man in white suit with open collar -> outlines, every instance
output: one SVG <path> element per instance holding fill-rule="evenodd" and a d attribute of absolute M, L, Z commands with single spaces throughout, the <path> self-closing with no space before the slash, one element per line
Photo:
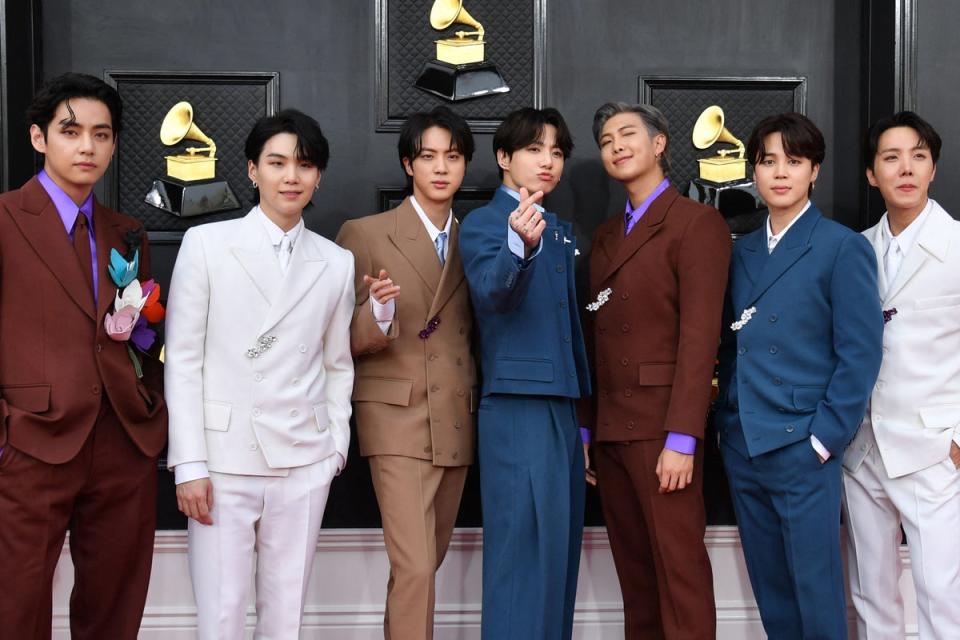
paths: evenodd
<path fill-rule="evenodd" d="M 960 638 L 960 406 L 960 224 L 926 194 L 936 170 L 942 140 L 932 127 L 913 112 L 902 112 L 874 123 L 866 135 L 864 149 L 867 178 L 882 194 L 888 210 L 877 225 L 863 232 L 875 248 L 878 264 L 878 284 L 884 311 L 883 359 L 879 375 L 858 434 L 844 454 L 844 513 L 848 531 L 848 556 L 851 593 L 857 613 L 858 637 L 862 640 L 902 640 L 905 636 L 903 605 L 899 590 L 901 523 L 906 532 L 916 593 L 919 637 L 923 640 Z"/>
<path fill-rule="evenodd" d="M 328 146 L 314 120 L 290 109 L 257 122 L 246 143 L 250 177 L 259 189 L 260 203 L 242 219 L 194 227 L 184 237 L 171 283 L 166 329 L 166 394 L 171 406 L 168 464 L 176 473 L 178 505 L 189 518 L 189 563 L 198 609 L 199 638 L 244 638 L 251 569 L 256 551 L 257 624 L 254 638 L 296 639 L 322 517 L 332 479 L 345 465 L 349 441 L 350 397 L 354 378 L 350 344 L 350 326 L 354 305 L 354 259 L 349 252 L 303 227 L 302 210 L 317 188 L 328 157 Z"/>

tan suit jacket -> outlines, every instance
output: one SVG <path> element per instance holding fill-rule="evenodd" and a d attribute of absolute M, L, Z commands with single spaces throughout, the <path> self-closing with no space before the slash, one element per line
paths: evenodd
<path fill-rule="evenodd" d="M 338 234 L 337 243 L 353 252 L 356 260 L 356 305 L 351 330 L 351 347 L 355 357 L 356 374 L 353 398 L 361 455 L 400 455 L 431 461 L 438 466 L 461 466 L 473 463 L 475 448 L 475 413 L 478 396 L 475 363 L 471 352 L 472 312 L 459 250 L 458 222 L 452 222 L 445 266 L 441 267 L 433 242 L 408 197 L 394 210 L 346 222 Z M 375 275 L 383 268 L 401 289 L 393 322 L 386 336 L 373 319 L 368 287 L 363 283 L 363 274 Z M 425 339 L 419 335 L 433 317 L 440 320 L 435 330 Z"/>

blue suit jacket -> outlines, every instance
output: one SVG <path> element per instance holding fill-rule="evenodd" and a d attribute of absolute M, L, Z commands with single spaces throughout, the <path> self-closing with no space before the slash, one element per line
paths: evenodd
<path fill-rule="evenodd" d="M 824 217 L 812 204 L 768 256 L 765 226 L 736 242 L 731 262 L 724 338 L 720 353 L 720 391 L 717 420 L 721 438 L 750 458 L 815 435 L 834 457 L 840 455 L 856 433 L 879 370 L 882 354 L 883 318 L 876 284 L 877 270 L 875 255 L 868 241 L 859 234 Z M 736 333 L 729 330 L 730 321 L 739 320 L 744 309 L 756 308 L 753 318 Z"/>
<path fill-rule="evenodd" d="M 507 243 L 508 215 L 519 203 L 499 188 L 488 204 L 471 212 L 460 226 L 460 250 L 471 293 L 480 340 L 484 396 L 493 393 L 579 397 L 590 393 L 589 373 L 576 300 L 574 277 L 575 242 L 570 224 L 547 212 L 542 215 L 547 222 L 540 254 L 525 263 L 511 253 Z"/>

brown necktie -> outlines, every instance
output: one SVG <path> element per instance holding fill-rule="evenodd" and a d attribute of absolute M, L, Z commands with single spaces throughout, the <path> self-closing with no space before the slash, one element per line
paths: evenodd
<path fill-rule="evenodd" d="M 93 291 L 93 271 L 91 254 L 90 249 L 90 235 L 87 217 L 83 211 L 78 211 L 73 231 L 73 240 L 74 248 L 87 281 L 91 292 Z"/>

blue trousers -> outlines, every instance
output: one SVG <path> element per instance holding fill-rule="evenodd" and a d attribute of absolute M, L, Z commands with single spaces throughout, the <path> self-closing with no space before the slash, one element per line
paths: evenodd
<path fill-rule="evenodd" d="M 573 402 L 570 398 L 496 394 L 484 397 L 479 406 L 479 457 L 483 522 L 483 582 L 481 639 L 485 640 L 567 640 L 571 639 L 582 536 L 585 486 L 583 453 Z"/>
<path fill-rule="evenodd" d="M 728 477 L 747 567 L 764 628 L 769 638 L 779 640 L 846 640 L 847 620 L 840 541 L 841 459 L 835 455 L 822 465 L 808 437 L 790 445 L 749 459 L 729 444 L 722 444 L 721 450 Z M 743 437 L 738 431 L 731 437 Z"/>

